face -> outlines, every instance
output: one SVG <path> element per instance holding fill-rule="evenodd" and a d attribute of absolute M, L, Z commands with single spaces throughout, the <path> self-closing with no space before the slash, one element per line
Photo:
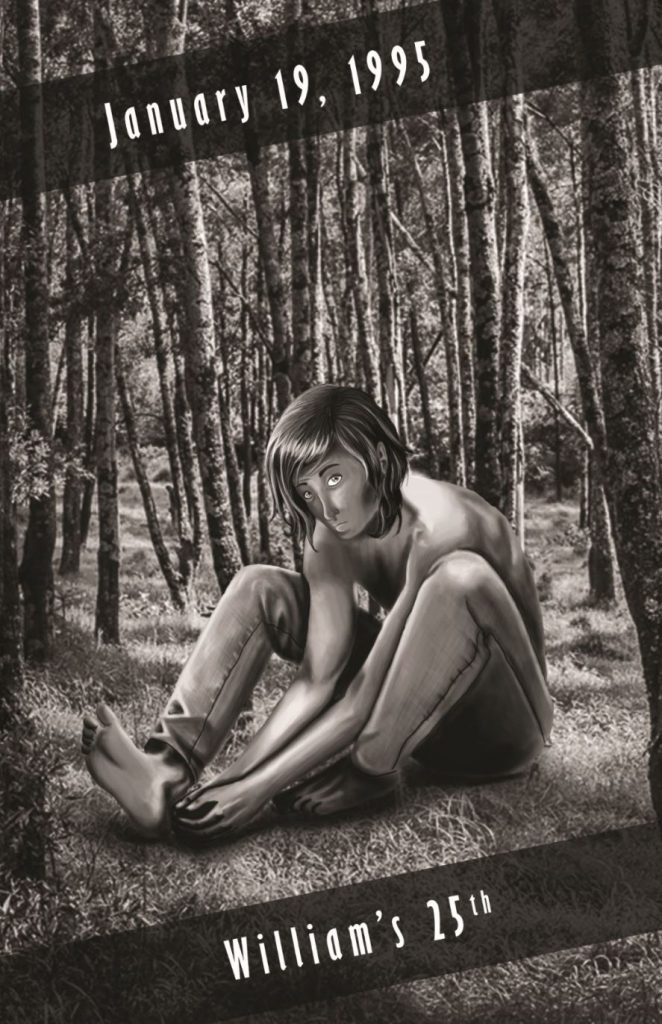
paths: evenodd
<path fill-rule="evenodd" d="M 342 447 L 334 447 L 317 463 L 303 467 L 295 481 L 295 489 L 302 503 L 306 505 L 315 518 L 323 522 L 343 539 L 349 539 L 361 535 L 375 518 L 379 508 L 379 494 L 368 482 L 366 472 L 361 462 Z M 384 466 L 386 461 L 386 451 L 380 442 L 377 447 L 378 456 Z"/>

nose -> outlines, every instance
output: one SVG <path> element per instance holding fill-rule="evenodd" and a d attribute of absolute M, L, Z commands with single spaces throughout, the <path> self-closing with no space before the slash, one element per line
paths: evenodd
<path fill-rule="evenodd" d="M 330 495 L 325 498 L 322 496 L 321 501 L 324 520 L 331 521 L 337 519 L 338 511 Z"/>

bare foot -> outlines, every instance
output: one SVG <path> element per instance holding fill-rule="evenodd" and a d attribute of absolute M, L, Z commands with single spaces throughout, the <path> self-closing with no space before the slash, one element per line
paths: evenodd
<path fill-rule="evenodd" d="M 372 776 L 364 773 L 354 766 L 351 759 L 347 757 L 329 767 L 314 777 L 279 794 L 273 800 L 274 805 L 280 813 L 305 812 L 317 815 L 328 815 L 353 808 L 365 802 L 378 799 L 389 794 L 397 788 L 399 777 L 399 771 L 382 776 Z"/>
<path fill-rule="evenodd" d="M 88 715 L 84 716 L 82 747 L 88 769 L 94 781 L 112 795 L 142 833 L 153 836 L 163 832 L 168 821 L 168 805 L 185 791 L 191 785 L 191 774 L 185 762 L 172 759 L 169 753 L 145 753 L 137 748 L 108 706 L 102 703 L 97 706 L 97 720 Z"/>

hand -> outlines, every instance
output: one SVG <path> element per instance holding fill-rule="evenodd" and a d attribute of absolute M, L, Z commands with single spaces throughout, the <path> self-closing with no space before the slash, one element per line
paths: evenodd
<path fill-rule="evenodd" d="M 424 528 L 420 526 L 414 530 L 406 568 L 406 581 L 405 585 L 409 590 L 417 592 L 429 573 L 439 555 L 436 545 L 432 545 L 429 532 Z"/>
<path fill-rule="evenodd" d="M 195 787 L 176 803 L 172 810 L 172 825 L 176 833 L 186 838 L 204 841 L 232 834 L 247 824 L 253 819 L 265 802 L 256 791 L 255 785 L 242 780 L 224 783 L 222 776 L 217 776 L 205 785 Z"/>

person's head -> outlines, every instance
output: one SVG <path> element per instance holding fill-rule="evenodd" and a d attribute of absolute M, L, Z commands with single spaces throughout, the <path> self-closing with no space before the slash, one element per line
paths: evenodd
<path fill-rule="evenodd" d="M 407 450 L 390 419 L 369 395 L 356 388 L 325 384 L 310 388 L 291 403 L 279 419 L 269 440 L 266 462 L 271 488 L 277 510 L 299 537 L 306 536 L 311 543 L 316 520 L 324 521 L 344 538 L 350 539 L 364 533 L 376 537 L 384 536 L 401 516 L 401 485 L 407 471 Z"/>

